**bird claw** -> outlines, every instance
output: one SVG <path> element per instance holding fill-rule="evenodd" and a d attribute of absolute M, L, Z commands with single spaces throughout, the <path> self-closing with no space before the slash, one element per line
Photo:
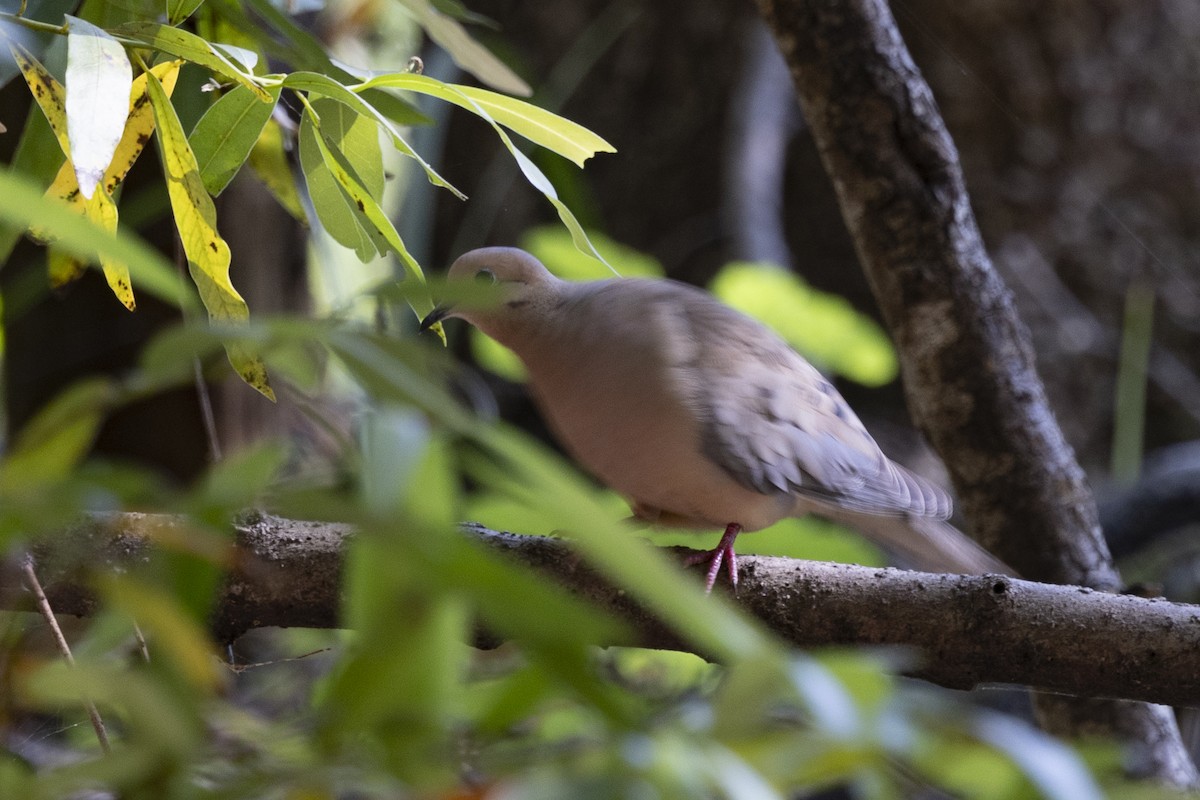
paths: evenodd
<path fill-rule="evenodd" d="M 734 543 L 741 530 L 741 526 L 735 523 L 730 523 L 727 527 L 721 539 L 716 548 L 689 556 L 685 559 L 684 566 L 691 566 L 702 563 L 708 563 L 705 582 L 705 593 L 710 594 L 716 582 L 722 563 L 725 563 L 732 588 L 736 592 L 738 581 L 738 572 L 736 554 L 734 550 Z"/>

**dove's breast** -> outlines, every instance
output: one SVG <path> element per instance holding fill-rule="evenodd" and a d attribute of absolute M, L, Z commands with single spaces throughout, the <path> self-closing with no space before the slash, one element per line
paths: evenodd
<path fill-rule="evenodd" d="M 700 374 L 689 366 L 688 346 L 672 328 L 678 287 L 658 282 L 621 281 L 602 284 L 587 294 L 564 303 L 554 324 L 537 335 L 557 337 L 552 347 L 514 341 L 514 348 L 528 367 L 533 395 L 553 430 L 574 458 L 603 482 L 633 502 L 638 513 L 661 523 L 715 529 L 735 521 L 749 531 L 765 527 L 790 513 L 795 501 L 785 492 L 762 493 L 745 487 L 703 453 L 705 421 L 694 394 Z M 605 318 L 620 307 L 621 324 Z"/>

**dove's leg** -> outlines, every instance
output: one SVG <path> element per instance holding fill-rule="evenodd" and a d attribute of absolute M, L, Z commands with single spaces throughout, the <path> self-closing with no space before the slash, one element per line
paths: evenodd
<path fill-rule="evenodd" d="M 738 579 L 736 557 L 734 549 L 734 543 L 741 530 L 741 525 L 731 522 L 727 527 L 717 547 L 712 550 L 689 556 L 685 561 L 685 566 L 690 566 L 700 563 L 708 563 L 705 584 L 706 593 L 711 593 L 723 561 L 726 565 L 732 587 L 736 590 Z"/>

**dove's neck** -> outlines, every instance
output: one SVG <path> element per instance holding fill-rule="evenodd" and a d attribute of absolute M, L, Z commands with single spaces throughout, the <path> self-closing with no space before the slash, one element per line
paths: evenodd
<path fill-rule="evenodd" d="M 569 324 L 569 309 L 583 284 L 567 282 L 551 277 L 535 285 L 523 287 L 521 291 L 507 298 L 497 307 L 471 321 L 487 335 L 513 350 L 524 359 L 531 353 L 535 353 L 544 348 L 545 343 L 561 336 L 563 326 Z"/>

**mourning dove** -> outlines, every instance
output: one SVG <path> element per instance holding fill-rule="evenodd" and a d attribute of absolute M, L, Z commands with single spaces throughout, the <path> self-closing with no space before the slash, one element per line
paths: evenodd
<path fill-rule="evenodd" d="M 569 282 L 558 279 L 530 254 L 515 248 L 492 247 L 469 251 L 450 266 L 448 280 L 483 280 L 498 285 L 501 301 L 490 306 L 439 306 L 422 321 L 422 330 L 445 317 L 461 317 L 515 352 L 526 365 L 533 397 L 561 442 L 580 464 L 630 501 L 635 516 L 653 524 L 726 531 L 716 549 L 688 562 L 707 561 L 706 589 L 711 590 L 724 560 L 736 588 L 734 541 L 740 532 L 760 530 L 786 517 L 816 514 L 851 526 L 920 569 L 944 572 L 1009 572 L 1004 565 L 943 520 L 952 512 L 947 492 L 889 460 L 832 384 L 769 329 L 696 288 L 669 280 L 633 279 Z"/>

